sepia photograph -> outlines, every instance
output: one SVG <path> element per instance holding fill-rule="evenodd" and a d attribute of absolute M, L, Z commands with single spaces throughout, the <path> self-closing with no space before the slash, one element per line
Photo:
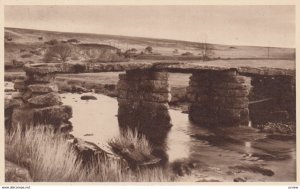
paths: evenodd
<path fill-rule="evenodd" d="M 252 183 L 297 182 L 296 152 L 296 5 L 102 5 L 58 5 L 4 5 L 4 40 L 4 84 L 3 88 L 4 96 L 4 157 L 5 183 L 21 182 L 26 183 L 45 182 L 104 183 L 129 182 L 188 183 L 247 182 Z"/>

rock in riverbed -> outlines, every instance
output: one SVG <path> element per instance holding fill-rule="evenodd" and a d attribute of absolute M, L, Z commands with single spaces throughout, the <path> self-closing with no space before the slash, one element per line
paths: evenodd
<path fill-rule="evenodd" d="M 34 106 L 39 106 L 44 107 L 57 105 L 61 104 L 61 100 L 60 96 L 56 93 L 51 92 L 51 93 L 46 94 L 33 97 L 29 99 L 28 100 L 29 103 Z"/>
<path fill-rule="evenodd" d="M 97 100 L 97 98 L 95 96 L 91 95 L 83 95 L 82 97 L 81 95 L 81 100 Z"/>

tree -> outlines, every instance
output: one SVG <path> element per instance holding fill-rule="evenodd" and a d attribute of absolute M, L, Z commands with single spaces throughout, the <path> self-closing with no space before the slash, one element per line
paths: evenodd
<path fill-rule="evenodd" d="M 50 47 L 45 54 L 44 58 L 45 62 L 51 62 L 56 61 L 65 63 L 72 55 L 73 51 L 73 46 L 72 46 L 68 44 L 59 44 Z"/>
<path fill-rule="evenodd" d="M 153 49 L 151 46 L 147 46 L 145 49 L 145 52 L 148 53 L 152 53 Z"/>

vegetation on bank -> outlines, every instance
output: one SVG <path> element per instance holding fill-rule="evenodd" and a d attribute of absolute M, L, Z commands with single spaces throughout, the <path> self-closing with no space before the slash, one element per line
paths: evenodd
<path fill-rule="evenodd" d="M 147 156 L 151 155 L 152 149 L 152 148 L 148 141 L 144 135 L 138 134 L 138 131 L 136 130 L 132 131 L 130 130 L 126 130 L 118 137 L 111 139 L 108 143 L 111 147 L 115 148 L 124 149 L 134 149 L 134 150 L 139 152 L 145 156 Z"/>
<path fill-rule="evenodd" d="M 18 165 L 27 168 L 33 181 L 38 182 L 104 182 L 158 182 L 171 181 L 172 179 L 169 173 L 159 167 L 151 168 L 147 168 L 132 170 L 124 167 L 119 160 L 109 159 L 97 159 L 94 161 L 92 166 L 84 166 L 83 161 L 77 157 L 79 157 L 77 153 L 70 142 L 68 142 L 66 135 L 62 133 L 55 133 L 51 126 L 45 125 L 39 125 L 34 127 L 32 126 L 25 129 L 18 128 L 13 132 L 5 132 L 5 159 Z M 12 172 L 7 172 L 6 181 L 15 181 L 9 179 L 14 177 Z M 140 144 L 140 146 L 147 147 L 146 143 Z M 136 136 L 130 134 L 126 136 Z M 126 139 L 120 139 L 120 141 L 124 141 Z M 131 141 L 136 139 L 131 138 Z M 143 148 L 143 150 L 148 150 Z"/>
<path fill-rule="evenodd" d="M 267 122 L 269 123 L 262 124 L 255 126 L 257 128 L 264 132 L 266 132 L 272 134 L 279 134 L 292 135 L 296 135 L 296 123 L 294 122 L 281 123 L 279 122 L 276 123 L 272 122 Z"/>

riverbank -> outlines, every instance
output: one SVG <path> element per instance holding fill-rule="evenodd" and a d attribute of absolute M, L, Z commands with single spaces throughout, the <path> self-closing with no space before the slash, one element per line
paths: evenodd
<path fill-rule="evenodd" d="M 167 182 L 174 181 L 174 176 L 169 172 L 159 167 L 138 169 L 133 170 L 128 168 L 128 163 L 119 158 L 111 158 L 107 156 L 96 154 L 90 155 L 88 163 L 84 158 L 83 153 L 87 153 L 77 147 L 73 142 L 71 144 L 67 134 L 54 132 L 50 125 L 39 125 L 35 127 L 32 126 L 25 130 L 18 129 L 14 132 L 6 133 L 5 138 L 5 151 L 6 167 L 5 174 L 7 182 L 15 182 L 19 181 L 28 182 L 110 182 Z M 136 136 L 130 136 L 126 135 L 129 141 L 135 140 L 134 145 L 145 145 L 146 141 L 141 142 Z M 146 146 L 148 152 L 151 152 L 151 148 Z"/>

